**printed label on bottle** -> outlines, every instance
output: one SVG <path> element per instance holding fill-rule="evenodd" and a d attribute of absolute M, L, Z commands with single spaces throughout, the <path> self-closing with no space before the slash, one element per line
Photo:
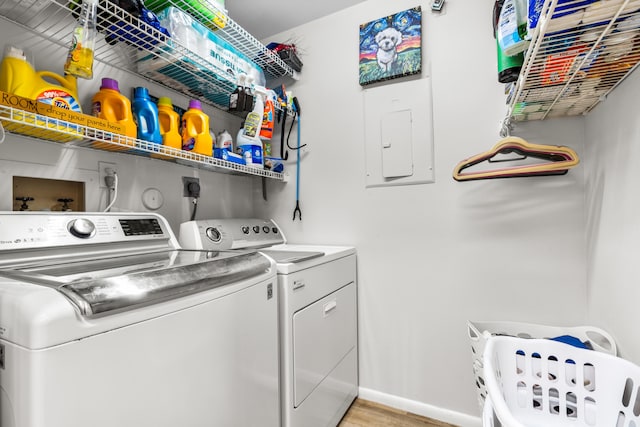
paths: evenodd
<path fill-rule="evenodd" d="M 247 116 L 245 123 L 244 130 L 244 134 L 246 137 L 253 138 L 255 137 L 262 122 L 262 118 L 260 114 L 254 112 L 250 112 Z"/>
<path fill-rule="evenodd" d="M 499 26 L 498 38 L 500 45 L 503 50 L 517 41 L 513 38 L 517 37 L 517 17 L 514 2 L 506 2 L 503 7 L 500 17 Z"/>
<path fill-rule="evenodd" d="M 190 138 L 183 142 L 183 150 L 190 151 L 192 151 L 195 145 L 195 138 Z"/>
<path fill-rule="evenodd" d="M 78 62 L 80 59 L 80 50 L 82 49 L 83 41 L 83 27 L 77 27 L 74 31 L 72 39 L 72 44 L 70 48 L 69 57 L 70 61 Z"/>
<path fill-rule="evenodd" d="M 68 92 L 61 90 L 51 89 L 53 90 L 46 90 L 42 92 L 36 96 L 36 100 L 43 103 L 55 106 L 56 107 L 74 111 L 81 112 L 81 107 L 77 100 L 70 94 Z"/>
<path fill-rule="evenodd" d="M 98 117 L 100 116 L 101 112 L 101 102 L 97 101 L 93 103 L 92 110 L 92 115 Z"/>

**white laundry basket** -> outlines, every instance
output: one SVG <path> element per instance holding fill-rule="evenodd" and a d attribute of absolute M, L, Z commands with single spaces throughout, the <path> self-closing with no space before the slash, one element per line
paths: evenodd
<path fill-rule="evenodd" d="M 552 340 L 538 339 L 525 339 L 495 336 L 488 339 L 483 358 L 486 385 L 488 394 L 483 413 L 483 427 L 631 427 L 640 426 L 640 368 L 628 361 L 609 354 L 578 348 Z"/>
<path fill-rule="evenodd" d="M 551 326 L 518 322 L 498 321 L 468 321 L 468 335 L 470 340 L 472 356 L 472 364 L 475 380 L 477 396 L 480 407 L 483 407 L 486 394 L 486 387 L 484 382 L 483 365 L 482 359 L 487 337 L 495 335 L 503 335 L 524 338 L 551 338 L 565 335 L 569 335 L 577 338 L 583 342 L 589 343 L 594 350 L 614 355 L 618 354 L 616 344 L 612 337 L 605 331 L 599 328 L 588 326 L 565 327 Z"/>

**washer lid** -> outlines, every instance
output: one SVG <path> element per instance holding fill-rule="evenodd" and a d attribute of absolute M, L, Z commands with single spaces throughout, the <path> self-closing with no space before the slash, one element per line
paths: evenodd
<path fill-rule="evenodd" d="M 356 253 L 355 247 L 336 246 L 314 245 L 288 244 L 281 244 L 258 250 L 272 257 L 277 263 L 277 268 L 278 274 L 289 274 L 331 262 L 336 260 Z M 288 260 L 286 255 L 279 259 L 278 252 L 291 253 L 323 254 L 300 259 L 295 262 Z"/>
<path fill-rule="evenodd" d="M 262 249 L 261 252 L 266 255 L 274 259 L 278 263 L 296 263 L 320 257 L 325 255 L 325 253 L 320 251 L 301 251 L 267 250 Z"/>
<path fill-rule="evenodd" d="M 247 279 L 264 273 L 271 265 L 270 261 L 262 255 L 253 251 L 229 252 L 170 250 L 160 252 L 132 254 L 125 256 L 109 257 L 81 260 L 73 259 L 59 260 L 42 264 L 30 264 L 10 269 L 0 269 L 0 276 L 20 281 L 53 288 L 61 293 L 74 304 L 81 315 L 89 318 L 118 312 L 177 298 Z"/>

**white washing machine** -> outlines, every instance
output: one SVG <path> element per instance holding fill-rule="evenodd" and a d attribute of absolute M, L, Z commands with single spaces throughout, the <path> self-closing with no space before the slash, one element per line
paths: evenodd
<path fill-rule="evenodd" d="M 357 395 L 358 386 L 356 252 L 354 247 L 295 245 L 287 244 L 274 221 L 255 219 L 193 220 L 181 225 L 179 236 L 181 245 L 188 248 L 218 250 L 256 248 L 276 261 L 278 270 L 280 335 L 280 362 L 282 425 L 286 427 L 333 427 L 337 425 Z"/>
<path fill-rule="evenodd" d="M 254 251 L 235 252 L 181 250 L 165 219 L 155 214 L 54 213 L 0 212 L 0 427 L 143 427 L 280 426 L 276 266 L 272 260 Z"/>

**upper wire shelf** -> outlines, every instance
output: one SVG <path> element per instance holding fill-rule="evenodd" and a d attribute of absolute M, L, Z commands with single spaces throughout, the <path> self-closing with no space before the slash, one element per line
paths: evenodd
<path fill-rule="evenodd" d="M 231 66 L 223 67 L 218 64 L 227 62 L 227 58 L 217 63 L 211 59 L 211 51 L 206 49 L 196 52 L 182 40 L 167 36 L 160 30 L 126 11 L 110 1 L 100 0 L 98 6 L 98 30 L 105 36 L 98 39 L 94 54 L 96 60 L 114 67 L 137 74 L 184 94 L 226 111 L 228 107 L 229 96 L 236 88 L 236 73 Z M 297 73 L 276 54 L 268 49 L 215 5 L 207 0 L 169 0 L 160 2 L 165 6 L 179 6 L 180 2 L 189 2 L 189 14 L 195 21 L 199 32 L 210 31 L 214 38 L 220 39 L 262 69 L 267 80 L 288 76 L 298 79 Z M 74 11 L 80 10 L 82 0 L 0 0 L 0 16 L 29 30 L 41 38 L 66 48 L 71 39 L 75 22 Z"/>
<path fill-rule="evenodd" d="M 518 81 L 511 89 L 508 100 L 509 108 L 508 117 L 516 121 L 537 120 L 553 117 L 585 115 L 607 96 L 618 84 L 636 68 L 640 59 L 640 0 L 545 0 L 539 21 L 526 54 Z"/>

